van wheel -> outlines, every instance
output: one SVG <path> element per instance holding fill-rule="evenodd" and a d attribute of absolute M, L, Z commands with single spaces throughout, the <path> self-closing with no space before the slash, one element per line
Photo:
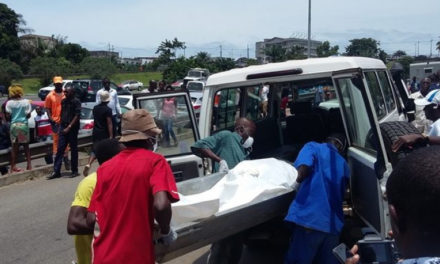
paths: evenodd
<path fill-rule="evenodd" d="M 408 122 L 402 121 L 393 121 L 391 122 L 386 122 L 380 124 L 381 133 L 384 141 L 384 143 L 388 158 L 391 163 L 393 167 L 402 159 L 414 150 L 421 147 L 425 147 L 427 145 L 420 143 L 412 147 L 414 148 L 401 148 L 398 152 L 393 152 L 391 149 L 392 144 L 401 136 L 411 134 L 421 134 L 419 130 L 415 126 Z"/>

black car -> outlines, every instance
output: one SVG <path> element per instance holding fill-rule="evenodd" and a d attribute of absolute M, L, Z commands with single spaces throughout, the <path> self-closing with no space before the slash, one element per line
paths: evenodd
<path fill-rule="evenodd" d="M 96 101 L 96 97 L 97 91 L 103 88 L 102 81 L 101 79 L 80 79 L 72 81 L 72 86 L 75 90 L 75 94 L 81 102 L 94 102 Z M 116 90 L 118 95 L 128 95 L 132 94 L 129 91 L 125 90 L 120 87 L 118 87 L 115 83 L 111 82 L 109 87 Z"/>

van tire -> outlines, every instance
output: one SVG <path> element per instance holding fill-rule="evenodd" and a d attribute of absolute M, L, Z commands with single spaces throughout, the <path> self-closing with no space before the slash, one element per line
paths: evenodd
<path fill-rule="evenodd" d="M 415 149 L 426 146 L 426 144 L 420 144 L 414 145 L 412 149 L 403 147 L 398 152 L 393 152 L 391 149 L 392 144 L 401 136 L 411 134 L 421 134 L 419 130 L 415 126 L 408 122 L 402 121 L 392 121 L 390 122 L 381 123 L 380 126 L 381 132 L 388 158 L 391 163 L 393 167 L 402 159 L 405 157 Z"/>

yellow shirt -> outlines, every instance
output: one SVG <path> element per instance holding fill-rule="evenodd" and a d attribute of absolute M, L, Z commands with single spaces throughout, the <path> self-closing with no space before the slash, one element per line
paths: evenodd
<path fill-rule="evenodd" d="M 91 198 L 96 185 L 97 177 L 96 171 L 83 179 L 79 184 L 75 193 L 74 200 L 71 206 L 79 206 L 83 207 L 88 208 L 90 203 Z M 78 260 L 78 264 L 91 264 L 91 247 L 93 235 L 74 235 L 75 247 Z"/>

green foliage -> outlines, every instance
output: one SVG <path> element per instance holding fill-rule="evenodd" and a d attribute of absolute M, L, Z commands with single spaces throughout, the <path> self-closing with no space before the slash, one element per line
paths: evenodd
<path fill-rule="evenodd" d="M 81 62 L 80 67 L 80 69 L 84 72 L 90 75 L 91 78 L 101 79 L 105 77 L 110 77 L 116 73 L 117 71 L 117 67 L 107 58 L 101 58 L 87 57 Z"/>
<path fill-rule="evenodd" d="M 320 57 L 327 57 L 331 56 L 336 55 L 338 54 L 339 46 L 337 45 L 333 46 L 333 47 L 331 46 L 329 41 L 324 41 L 322 44 L 317 47 L 317 56 Z"/>
<path fill-rule="evenodd" d="M 287 51 L 285 55 L 283 60 L 289 60 L 302 59 L 306 59 L 307 57 L 305 54 L 306 49 L 305 47 L 294 45 L 296 46 L 294 46 L 288 50 Z"/>
<path fill-rule="evenodd" d="M 8 59 L 14 62 L 19 63 L 20 59 L 20 44 L 18 36 L 18 32 L 20 31 L 20 23 L 24 22 L 19 14 L 15 13 L 14 10 L 10 9 L 6 4 L 0 3 L 0 58 Z"/>
<path fill-rule="evenodd" d="M 397 51 L 393 53 L 393 57 L 398 57 L 396 58 L 400 57 L 405 56 L 407 55 L 405 51 L 399 50 L 397 50 Z"/>
<path fill-rule="evenodd" d="M 265 47 L 264 51 L 266 56 L 269 57 L 269 61 L 272 62 L 280 62 L 285 60 L 286 49 L 285 49 L 279 45 L 272 45 Z"/>
<path fill-rule="evenodd" d="M 169 82 L 175 81 L 175 80 L 184 78 L 186 75 L 189 69 L 194 68 L 199 66 L 196 63 L 194 58 L 191 58 L 187 59 L 182 56 L 175 60 L 171 63 L 168 66 L 163 72 L 163 79 Z"/>
<path fill-rule="evenodd" d="M 23 74 L 19 66 L 15 63 L 7 59 L 0 59 L 0 84 L 6 86 L 4 87 L 9 87 L 13 79 L 14 80 L 22 78 Z"/>
<path fill-rule="evenodd" d="M 258 65 L 259 64 L 257 60 L 255 59 L 249 58 L 247 61 L 247 66 L 256 65 Z"/>
<path fill-rule="evenodd" d="M 351 56 L 358 56 L 367 57 L 378 58 L 379 52 L 379 42 L 371 38 L 363 38 L 359 39 L 353 39 L 349 41 L 350 43 L 346 48 L 346 54 L 344 55 Z"/>
<path fill-rule="evenodd" d="M 221 72 L 222 71 L 226 71 L 234 68 L 235 66 L 235 61 L 231 58 L 216 58 L 212 60 L 211 61 L 207 68 L 209 69 L 211 73 Z"/>
<path fill-rule="evenodd" d="M 83 59 L 89 56 L 91 56 L 90 55 L 87 49 L 83 48 L 78 44 L 68 43 L 66 44 L 62 43 L 57 45 L 56 45 L 54 49 L 51 52 L 51 56 L 56 57 L 63 57 L 67 59 L 69 61 L 74 64 L 78 64 L 83 61 Z"/>
<path fill-rule="evenodd" d="M 71 73 L 74 68 L 70 62 L 63 58 L 42 57 L 38 57 L 30 61 L 30 73 L 34 74 L 38 74 L 40 77 L 40 84 L 44 86 L 50 84 L 52 80 L 53 76 L 59 75 L 61 76 L 65 76 Z"/>
<path fill-rule="evenodd" d="M 414 58 L 411 56 L 402 56 L 396 61 L 398 62 L 403 66 L 404 72 L 404 78 L 409 78 L 410 64 L 414 62 Z"/>
<path fill-rule="evenodd" d="M 160 65 L 167 65 L 176 57 L 175 53 L 176 49 L 184 49 L 186 48 L 185 43 L 180 41 L 176 38 L 172 39 L 174 40 L 169 40 L 165 39 L 165 41 L 162 41 L 155 54 L 159 54 L 159 56 L 155 63 L 156 68 Z"/>

